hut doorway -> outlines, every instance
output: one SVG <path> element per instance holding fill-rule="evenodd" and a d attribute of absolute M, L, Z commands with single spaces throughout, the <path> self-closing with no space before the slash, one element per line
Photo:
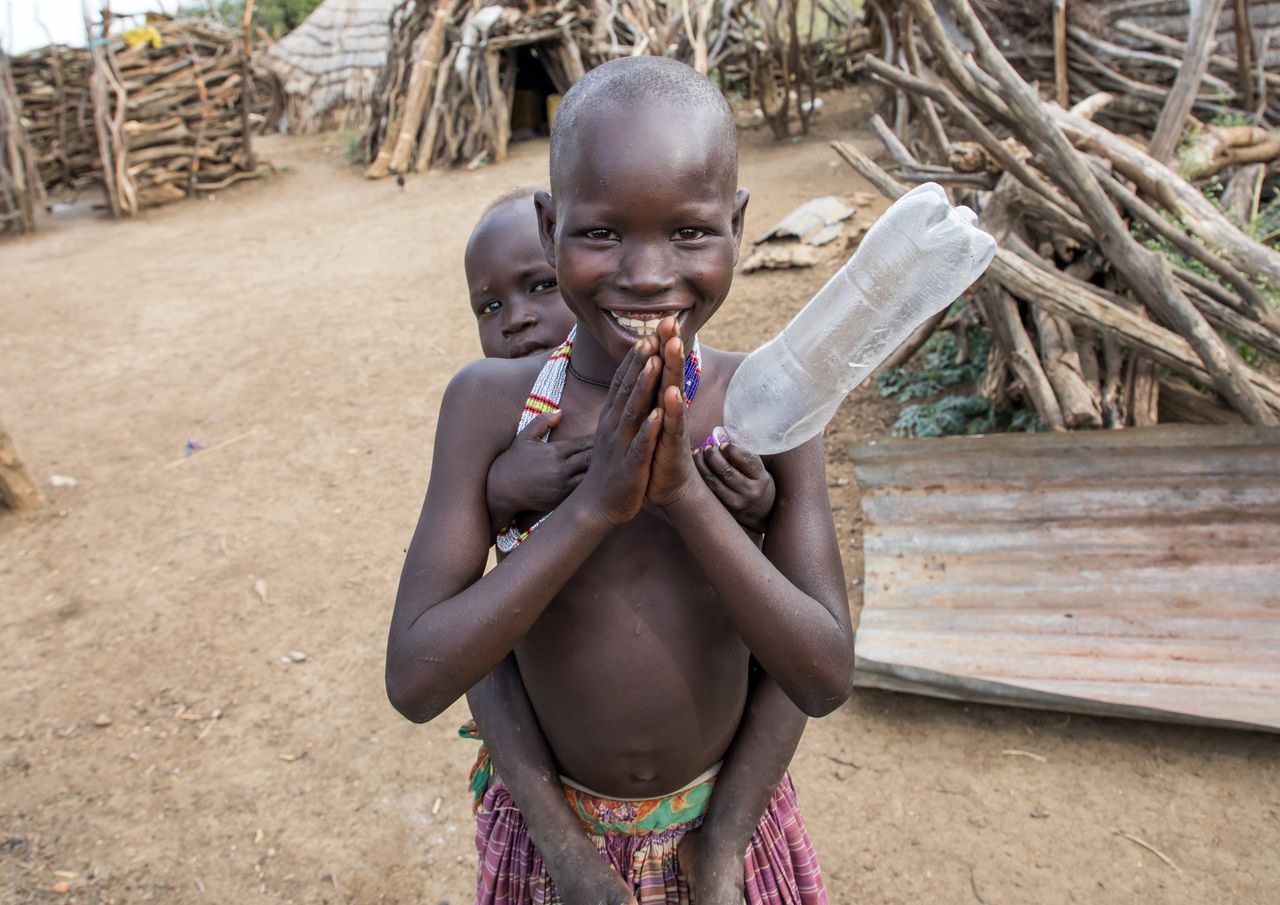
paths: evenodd
<path fill-rule="evenodd" d="M 511 106 L 511 140 L 516 141 L 547 136 L 555 107 L 564 90 L 556 83 L 544 62 L 546 45 L 542 43 L 521 45 L 513 49 L 510 56 L 510 64 L 514 69 L 514 88 Z"/>

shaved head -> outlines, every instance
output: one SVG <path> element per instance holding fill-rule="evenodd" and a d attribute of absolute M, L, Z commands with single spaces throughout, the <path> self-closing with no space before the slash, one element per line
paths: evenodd
<path fill-rule="evenodd" d="M 668 120 L 672 129 L 705 130 L 711 133 L 712 143 L 731 188 L 737 186 L 737 138 L 730 107 L 718 89 L 707 79 L 685 64 L 665 57 L 639 56 L 613 60 L 590 71 L 567 92 L 556 112 L 551 131 L 550 150 L 552 195 L 561 195 L 578 156 L 581 141 L 600 115 L 607 113 L 642 113 L 656 108 L 679 117 Z"/>

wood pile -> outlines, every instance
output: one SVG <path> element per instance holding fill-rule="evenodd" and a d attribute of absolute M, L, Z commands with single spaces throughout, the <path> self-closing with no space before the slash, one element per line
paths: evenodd
<path fill-rule="evenodd" d="M 1249 228 L 1263 201 L 1275 196 L 1277 144 L 1265 120 L 1267 80 L 1245 131 L 1273 150 L 1244 162 L 1232 157 L 1230 136 L 1207 126 L 1190 145 L 1213 141 L 1216 178 L 1226 184 L 1227 211 L 1176 170 L 1174 146 L 1161 152 L 1155 140 L 1167 131 L 1178 139 L 1193 116 L 1212 43 L 1204 41 L 1177 58 L 1177 71 L 1154 117 L 1152 133 L 1120 136 L 1101 124 L 1102 114 L 1123 100 L 1109 93 L 1069 94 L 1075 105 L 1067 109 L 1054 101 L 1055 83 L 1030 84 L 992 38 L 970 0 L 904 0 L 893 16 L 894 59 L 867 56 L 866 69 L 895 92 L 897 130 L 877 117 L 873 123 L 893 159 L 894 176 L 853 147 L 837 143 L 837 153 L 891 199 L 919 181 L 937 181 L 980 213 L 980 224 L 999 240 L 998 252 L 968 311 L 990 329 L 995 342 L 979 392 L 996 406 L 1018 397 L 1035 410 L 1047 429 L 1118 427 L 1173 421 L 1275 425 L 1280 419 L 1280 322 L 1275 309 L 1280 288 L 1280 250 L 1254 238 Z M 1268 58 L 1264 39 L 1252 46 L 1253 59 Z M 1071 86 L 1076 68 L 1068 56 L 1063 84 Z M 1231 197 L 1244 199 L 1233 219 Z M 1152 8 L 1155 4 L 1125 3 L 1115 7 Z M 918 331 L 917 341 L 940 321 Z"/>
<path fill-rule="evenodd" d="M 262 115 L 253 113 L 252 77 L 244 44 L 239 33 L 210 22 L 190 20 L 162 20 L 153 24 L 160 41 L 139 40 L 130 47 L 121 37 L 94 49 L 105 61 L 98 65 L 113 98 L 109 105 L 94 99 L 100 133 L 105 125 L 108 139 L 98 145 L 111 147 L 110 166 L 104 154 L 104 171 L 114 174 L 107 187 L 121 213 L 133 214 L 136 210 L 222 189 L 259 174 L 252 148 L 252 132 Z"/>
<path fill-rule="evenodd" d="M 1196 21 L 1192 22 L 1188 3 L 1163 0 L 1034 0 L 986 0 L 974 9 L 1005 55 L 1025 78 L 1054 86 L 1058 101 L 1066 106 L 1102 91 L 1114 93 L 1117 99 L 1099 114 L 1098 121 L 1111 128 L 1152 130 L 1190 49 L 1193 57 L 1203 43 L 1209 48 L 1193 105 L 1194 113 L 1207 119 L 1226 112 L 1239 116 L 1258 114 L 1266 122 L 1274 122 L 1275 113 L 1266 110 L 1265 96 L 1280 87 L 1280 3 L 1275 0 L 1206 0 L 1194 4 Z"/>
<path fill-rule="evenodd" d="M 7 233 L 22 234 L 31 232 L 34 228 L 35 205 L 41 190 L 35 165 L 35 152 L 22 119 L 8 56 L 0 49 L 0 236 Z"/>
<path fill-rule="evenodd" d="M 92 107 L 88 91 L 88 71 L 91 64 L 88 49 L 51 45 L 11 59 L 13 76 L 29 138 L 36 152 L 36 163 L 41 183 L 47 192 L 60 190 L 77 191 L 100 183 L 100 169 L 92 120 Z"/>
<path fill-rule="evenodd" d="M 14 59 L 16 93 L 34 152 L 39 182 L 47 194 L 101 184 L 114 215 L 129 216 L 141 209 L 212 191 L 258 176 L 260 168 L 252 149 L 252 132 L 262 125 L 272 100 L 270 80 L 256 78 L 240 32 L 202 20 L 175 20 L 157 17 L 145 27 L 106 40 L 94 39 L 87 51 L 51 46 Z"/>
<path fill-rule="evenodd" d="M 371 122 L 363 143 L 370 177 L 505 159 L 507 151 L 519 49 L 531 49 L 559 94 L 567 90 L 585 71 L 616 57 L 645 54 L 671 56 L 718 77 L 721 86 L 741 88 L 759 105 L 762 117 L 780 138 L 796 127 L 806 130 L 818 85 L 847 81 L 871 41 L 858 16 L 838 4 L 816 0 L 802 24 L 797 0 L 622 0 L 606 5 L 577 0 L 531 3 L 524 7 L 478 6 L 458 0 L 402 0 L 392 15 L 394 26 L 386 67 L 373 94 Z"/>

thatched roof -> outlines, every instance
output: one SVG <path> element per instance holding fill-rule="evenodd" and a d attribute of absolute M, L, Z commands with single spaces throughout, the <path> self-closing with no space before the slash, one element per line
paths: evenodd
<path fill-rule="evenodd" d="M 326 0 L 296 29 L 266 51 L 263 64 L 279 77 L 288 100 L 288 132 L 309 132 L 340 124 L 355 126 L 367 119 L 370 97 L 387 59 L 390 37 L 390 18 L 398 0 Z"/>

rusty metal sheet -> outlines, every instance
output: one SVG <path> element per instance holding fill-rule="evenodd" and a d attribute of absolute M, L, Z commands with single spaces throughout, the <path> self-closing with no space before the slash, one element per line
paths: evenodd
<path fill-rule="evenodd" d="M 1280 730 L 1280 428 L 1163 426 L 1122 431 L 887 441 L 851 449 L 864 509 L 864 601 L 855 642 L 857 684 L 963 699 L 1187 722 Z"/>

